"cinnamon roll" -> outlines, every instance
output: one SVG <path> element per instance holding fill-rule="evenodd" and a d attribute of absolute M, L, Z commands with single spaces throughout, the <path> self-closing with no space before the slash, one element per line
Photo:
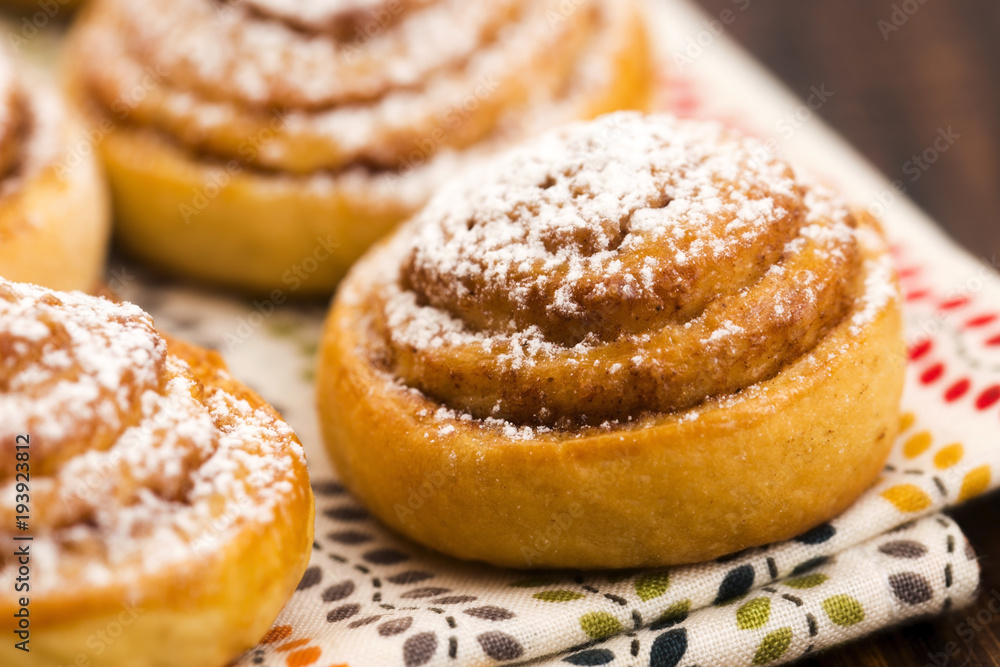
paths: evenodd
<path fill-rule="evenodd" d="M 795 536 L 844 510 L 877 477 L 893 441 L 904 372 L 902 326 L 895 274 L 879 224 L 868 215 L 848 209 L 832 191 L 805 181 L 761 143 L 715 123 L 621 112 L 559 130 L 442 189 L 424 210 L 361 260 L 342 283 L 325 326 L 318 369 L 318 399 L 327 446 L 344 481 L 383 521 L 414 539 L 456 556 L 508 566 L 603 568 L 688 563 Z M 432 478 L 435 493 L 420 494 Z"/>
<path fill-rule="evenodd" d="M 300 294 L 329 293 L 346 269 L 369 245 L 422 205 L 435 185 L 480 156 L 540 128 L 617 109 L 644 107 L 651 89 L 650 58 L 639 8 L 634 0 L 527 1 L 397 0 L 275 2 L 270 0 L 155 0 L 138 4 L 126 0 L 100 0 L 89 5 L 69 40 L 67 65 L 70 90 L 93 123 L 113 126 L 100 145 L 111 179 L 122 245 L 135 255 L 183 276 L 258 292 L 289 288 Z"/>
<path fill-rule="evenodd" d="M 104 269 L 110 226 L 110 215 L 105 183 L 91 146 L 79 123 L 55 94 L 34 77 L 30 84 L 16 61 L 0 52 L 0 276 L 13 280 L 40 284 L 56 289 L 93 290 L 97 288 Z"/>
<path fill-rule="evenodd" d="M 230 377 L 218 355 L 160 335 L 140 308 L 74 292 L 56 292 L 32 285 L 0 281 L 0 424 L 0 584 L 0 612 L 9 622 L 26 607 L 29 637 L 11 635 L 0 646 L 0 663 L 25 667 L 86 664 L 148 666 L 219 667 L 253 645 L 265 633 L 298 583 L 312 551 L 313 501 L 301 445 L 281 417 L 258 396 Z M 29 653 L 14 647 L 27 638 Z"/>

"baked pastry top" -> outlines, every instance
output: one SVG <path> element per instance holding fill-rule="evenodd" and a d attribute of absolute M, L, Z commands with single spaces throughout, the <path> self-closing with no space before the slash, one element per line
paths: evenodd
<path fill-rule="evenodd" d="M 310 257 L 321 260 L 294 292 L 328 295 L 349 267 L 372 243 L 424 204 L 437 185 L 479 160 L 540 129 L 622 108 L 645 108 L 653 87 L 652 61 L 640 4 L 635 0 L 528 1 L 388 0 L 381 2 L 160 0 L 139 4 L 125 0 L 95 0 L 76 22 L 67 42 L 66 77 L 70 94 L 95 125 L 112 127 L 99 148 L 110 175 L 118 217 L 118 236 L 127 251 L 171 272 L 253 292 L 289 287 L 286 272 Z"/>
<path fill-rule="evenodd" d="M 553 22 L 549 4 L 517 0 L 477 3 L 449 0 L 282 3 L 248 0 L 220 4 L 211 0 L 154 0 L 150 3 L 103 0 L 84 24 L 80 36 L 92 64 L 81 70 L 93 101 L 113 112 L 139 81 L 152 76 L 157 83 L 128 104 L 126 122 L 158 129 L 196 153 L 299 174 L 357 166 L 396 169 L 415 151 L 422 163 L 443 148 L 468 146 L 492 132 L 505 114 L 575 86 L 573 78 L 589 44 L 605 23 L 632 12 L 628 4 L 590 0 Z"/>
<path fill-rule="evenodd" d="M 337 293 L 323 334 L 317 377 L 321 421 L 330 453 L 344 481 L 386 524 L 447 553 L 513 567 L 627 567 L 695 562 L 793 536 L 835 516 L 861 494 L 880 472 L 894 436 L 904 371 L 900 301 L 891 256 L 877 221 L 846 206 L 830 189 L 806 181 L 761 142 L 717 123 L 620 112 L 556 130 L 447 185 L 420 213 L 356 264 Z M 522 553 L 571 504 L 581 512 L 578 524 L 529 560 Z M 404 512 L 407 493 L 431 477 L 447 480 L 413 517 Z"/>
<path fill-rule="evenodd" d="M 35 630 L 30 664 L 68 664 L 84 647 L 82 628 L 98 627 L 128 603 L 145 611 L 111 654 L 149 661 L 129 664 L 221 664 L 257 641 L 290 594 L 309 560 L 312 538 L 312 498 L 302 448 L 291 429 L 271 407 L 230 377 L 217 355 L 159 335 L 149 317 L 137 307 L 75 293 L 54 292 L 32 285 L 0 281 L 0 490 L 13 500 L 19 483 L 26 483 L 30 497 L 28 526 L 18 533 L 15 502 L 0 506 L 0 535 L 6 545 L 16 536 L 29 535 L 32 562 L 31 605 Z M 12 584 L 19 567 L 12 549 L 0 554 L 0 610 L 14 609 L 18 597 Z M 158 662 L 151 657 L 169 648 L 176 661 Z M 167 647 L 172 640 L 192 642 L 183 648 Z M 246 615 L 248 596 L 254 598 L 255 612 Z M 179 622 L 167 635 L 161 628 Z"/>
<path fill-rule="evenodd" d="M 851 312 L 859 321 L 885 306 L 896 294 L 890 257 L 863 258 L 863 244 L 882 244 L 835 196 L 824 188 L 802 184 L 784 161 L 758 153 L 758 144 L 715 124 L 619 115 L 552 135 L 492 166 L 490 172 L 451 188 L 416 217 L 400 247 L 400 270 L 375 288 L 374 324 L 385 345 L 381 360 L 401 381 L 460 413 L 523 424 L 572 427 L 684 410 L 712 397 L 734 394 L 770 377 L 811 349 Z"/>

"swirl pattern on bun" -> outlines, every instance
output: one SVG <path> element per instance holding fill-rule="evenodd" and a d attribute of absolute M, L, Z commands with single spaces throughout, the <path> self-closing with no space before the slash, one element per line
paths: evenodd
<path fill-rule="evenodd" d="M 349 264 L 371 241 L 425 201 L 430 187 L 469 161 L 535 129 L 620 108 L 642 107 L 651 89 L 649 57 L 638 7 L 631 1 L 589 0 L 572 4 L 518 0 L 472 3 L 459 0 L 303 1 L 285 4 L 268 0 L 158 0 L 140 5 L 124 0 L 99 0 L 86 14 L 72 40 L 69 76 L 74 96 L 97 122 L 105 118 L 126 132 L 113 132 L 104 147 L 123 214 L 122 238 L 132 251 L 185 273 L 251 289 L 279 287 L 281 272 L 307 255 L 318 234 L 331 234 L 334 258 L 307 281 L 315 292 L 329 291 Z M 231 260 L 198 263 L 174 248 L 182 245 L 207 254 L 204 236 L 214 231 L 243 236 L 272 267 Z M 193 182 L 185 201 L 174 189 L 195 173 L 221 172 L 229 174 L 215 195 L 193 202 L 200 184 Z M 151 193 L 172 199 L 173 210 L 138 210 L 140 180 Z M 127 150 L 139 141 L 158 158 L 143 168 Z M 262 219 L 264 210 L 283 210 L 283 225 Z M 168 245 L 147 242 L 154 233 Z"/>
<path fill-rule="evenodd" d="M 11 501 L 0 507 L 4 544 L 14 544 L 15 535 L 29 535 L 35 575 L 31 578 L 32 652 L 15 660 L 21 665 L 68 664 L 89 649 L 86 640 L 118 617 L 124 606 L 143 610 L 104 655 L 107 664 L 131 664 L 149 655 L 147 664 L 218 665 L 235 658 L 263 635 L 295 587 L 312 553 L 313 503 L 302 449 L 291 429 L 269 405 L 230 377 L 217 355 L 161 336 L 141 309 L 77 293 L 55 292 L 31 285 L 0 281 L 0 345 L 5 363 L 0 371 L 0 494 L 12 500 L 19 494 L 30 495 L 27 532 L 15 533 L 17 505 Z M 1 610 L 11 614 L 17 605 L 13 582 L 20 566 L 7 548 L 0 559 Z"/>
<path fill-rule="evenodd" d="M 399 288 L 381 313 L 394 373 L 429 396 L 477 418 L 495 417 L 519 423 L 573 425 L 685 409 L 714 396 L 731 394 L 767 378 L 810 349 L 844 317 L 858 293 L 860 255 L 856 219 L 826 193 L 799 185 L 789 167 L 773 157 L 757 163 L 749 143 L 718 126 L 665 121 L 653 124 L 637 116 L 622 116 L 604 123 L 605 138 L 591 128 L 554 136 L 496 166 L 490 177 L 450 190 L 417 217 Z"/>
<path fill-rule="evenodd" d="M 387 493 L 375 490 L 358 447 L 362 438 L 377 457 L 379 436 L 364 439 L 350 423 L 360 414 L 395 410 L 403 415 L 376 429 L 411 456 L 385 451 L 385 458 L 431 458 L 460 478 L 493 478 L 512 500 L 489 500 L 492 487 L 453 493 L 485 514 L 464 521 L 497 526 L 517 498 L 549 506 L 555 497 L 578 498 L 590 508 L 585 521 L 627 525 L 619 539 L 568 537 L 564 550 L 547 552 L 543 565 L 602 567 L 692 561 L 784 537 L 831 517 L 871 483 L 889 450 L 902 383 L 900 303 L 890 256 L 876 221 L 845 206 L 831 190 L 803 181 L 788 164 L 762 150 L 765 145 L 718 124 L 635 114 L 616 114 L 551 133 L 444 190 L 399 232 L 361 261 L 342 287 L 327 323 L 320 369 L 320 400 L 330 451 L 352 489 L 388 515 Z M 659 527 L 623 507 L 629 499 L 597 498 L 586 482 L 621 454 L 629 474 L 644 480 L 648 503 L 673 510 Z M 422 520 L 403 531 L 439 548 L 507 565 L 520 564 L 511 546 L 480 548 L 455 523 L 445 539 L 433 522 L 442 516 L 424 509 Z M 796 502 L 791 486 L 811 479 L 818 461 L 834 471 L 830 486 Z M 673 542 L 640 544 L 641 531 L 672 527 Z M 468 470 L 441 457 L 478 449 Z M 528 512 L 504 532 L 528 530 L 536 518 Z M 537 462 L 513 480 L 519 459 L 526 454 Z M 751 480 L 753 473 L 783 464 L 785 472 Z M 755 504 L 787 521 L 756 516 Z M 714 482 L 719 499 L 698 498 Z M 743 470 L 726 457 L 750 457 Z M 836 414 L 854 421 L 848 426 L 829 420 Z M 830 414 L 817 417 L 820 396 Z M 809 462 L 787 463 L 808 451 Z"/>

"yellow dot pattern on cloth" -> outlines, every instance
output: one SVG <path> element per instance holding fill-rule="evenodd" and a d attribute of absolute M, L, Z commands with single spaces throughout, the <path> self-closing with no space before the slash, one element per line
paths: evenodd
<path fill-rule="evenodd" d="M 964 501 L 979 495 L 986 491 L 989 485 L 991 477 L 991 470 L 989 465 L 982 465 L 970 471 L 964 478 L 959 496 L 959 502 Z"/>
<path fill-rule="evenodd" d="M 901 415 L 899 429 L 900 433 L 907 431 L 915 422 L 915 416 L 912 412 L 908 412 Z"/>
<path fill-rule="evenodd" d="M 932 443 L 932 435 L 927 431 L 922 431 L 908 439 L 904 445 L 904 455 L 908 458 L 914 458 L 922 454 L 929 449 Z"/>
<path fill-rule="evenodd" d="M 935 454 L 934 459 L 934 465 L 939 469 L 944 470 L 952 467 L 962 460 L 964 453 L 964 448 L 962 444 L 958 443 L 954 443 L 944 447 Z"/>
<path fill-rule="evenodd" d="M 933 505 L 931 499 L 923 490 L 916 486 L 911 484 L 901 484 L 889 488 L 882 492 L 881 496 L 893 504 L 899 510 L 906 513 L 922 511 Z"/>

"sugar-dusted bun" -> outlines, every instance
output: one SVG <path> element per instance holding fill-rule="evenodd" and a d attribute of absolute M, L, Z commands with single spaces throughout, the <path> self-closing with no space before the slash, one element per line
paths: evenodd
<path fill-rule="evenodd" d="M 35 283 L 62 290 L 93 290 L 98 287 L 104 268 L 110 231 L 110 214 L 104 177 L 77 120 L 65 109 L 61 100 L 34 77 L 24 75 L 14 60 L 0 52 L 0 276 L 13 280 Z"/>
<path fill-rule="evenodd" d="M 273 409 L 228 374 L 218 355 L 159 335 L 148 316 L 137 307 L 75 293 L 55 292 L 31 285 L 0 281 L 0 415 L 0 544 L 0 614 L 11 623 L 27 597 L 30 620 L 30 653 L 17 650 L 12 633 L 0 646 L 0 664 L 33 667 L 79 664 L 79 656 L 108 667 L 220 667 L 260 640 L 296 587 L 312 551 L 313 500 L 302 450 L 293 432 Z M 30 593 L 14 587 L 22 564 L 14 554 L 22 546 L 29 550 Z M 29 495 L 28 512 L 17 511 L 17 493 Z M 27 515 L 25 530 L 17 530 L 17 514 Z"/>
<path fill-rule="evenodd" d="M 320 259 L 296 293 L 329 293 L 352 262 L 375 240 L 421 205 L 435 186 L 477 157 L 540 127 L 618 109 L 644 107 L 651 90 L 650 56 L 639 7 L 634 0 L 584 0 L 569 4 L 555 1 L 371 0 L 350 2 L 239 0 L 221 5 L 214 0 L 98 0 L 88 7 L 70 38 L 67 72 L 71 93 L 95 124 L 113 125 L 100 147 L 111 177 L 121 242 L 131 253 L 179 274 L 255 292 L 289 287 L 287 272 L 311 257 Z"/>
<path fill-rule="evenodd" d="M 325 328 L 318 373 L 320 411 L 328 448 L 346 484 L 385 522 L 417 540 L 454 555 L 515 567 L 625 567 L 694 562 L 793 536 L 841 512 L 876 478 L 893 440 L 903 379 L 901 316 L 894 271 L 879 225 L 867 215 L 852 213 L 828 190 L 804 182 L 760 143 L 714 123 L 635 114 L 616 114 L 554 132 L 442 191 L 417 217 L 359 262 L 342 285 Z M 410 511 L 409 495 L 432 477 L 439 482 L 417 512 Z"/>

